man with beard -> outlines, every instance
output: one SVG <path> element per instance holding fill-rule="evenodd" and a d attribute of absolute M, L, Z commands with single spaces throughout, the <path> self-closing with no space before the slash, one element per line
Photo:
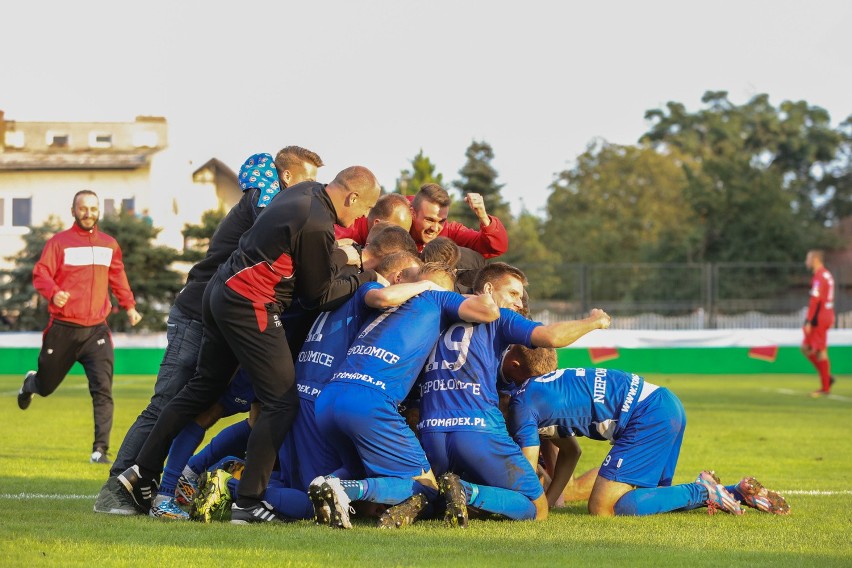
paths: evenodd
<path fill-rule="evenodd" d="M 75 220 L 72 227 L 55 235 L 48 241 L 33 271 L 33 283 L 36 290 L 48 300 L 50 319 L 44 332 L 37 370 L 28 372 L 18 395 L 18 405 L 23 411 L 28 408 L 35 394 L 46 397 L 56 391 L 76 360 L 82 365 L 88 380 L 94 413 L 94 440 L 90 462 L 110 464 L 107 454 L 114 410 L 112 391 L 114 361 L 113 342 L 105 319 L 111 310 L 110 289 L 127 313 L 131 325 L 135 326 L 142 318 L 135 308 L 135 300 L 129 285 L 122 260 L 122 251 L 114 238 L 101 232 L 98 227 L 99 213 L 99 199 L 92 190 L 83 190 L 76 193 L 72 202 L 72 214 Z"/>

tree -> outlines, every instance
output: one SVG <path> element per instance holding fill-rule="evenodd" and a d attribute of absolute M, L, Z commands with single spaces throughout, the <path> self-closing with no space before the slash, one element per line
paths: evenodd
<path fill-rule="evenodd" d="M 764 93 L 739 106 L 730 101 L 725 91 L 709 91 L 701 98 L 706 107 L 692 114 L 680 103 L 668 102 L 666 108 L 646 111 L 646 118 L 654 124 L 641 140 L 662 151 L 676 149 L 692 161 L 684 165 L 689 181 L 687 196 L 704 226 L 701 260 L 798 260 L 810 246 L 827 243 L 826 224 L 842 210 L 842 197 L 846 193 L 843 161 L 840 155 L 844 140 L 843 134 L 831 128 L 829 115 L 825 110 L 802 101 L 784 101 L 776 110 Z M 831 208 L 819 207 L 823 196 L 829 191 L 841 197 Z M 742 239 L 757 246 L 745 246 Z"/>
<path fill-rule="evenodd" d="M 467 149 L 465 153 L 467 160 L 459 172 L 461 179 L 453 182 L 453 186 L 458 190 L 461 198 L 453 204 L 451 211 L 452 218 L 472 228 L 479 229 L 479 220 L 463 199 L 469 193 L 479 193 L 483 198 L 487 213 L 507 222 L 511 215 L 508 204 L 501 198 L 500 191 L 503 185 L 496 183 L 498 173 L 491 164 L 494 154 L 490 145 L 486 141 L 479 142 L 473 141 Z"/>
<path fill-rule="evenodd" d="M 165 330 L 165 316 L 176 294 L 183 284 L 183 276 L 168 267 L 180 257 L 180 253 L 170 247 L 153 245 L 152 241 L 161 230 L 150 225 L 142 219 L 122 209 L 119 215 L 107 215 L 102 218 L 99 224 L 102 230 L 116 239 L 122 250 L 125 270 L 137 303 L 137 309 L 143 316 L 141 323 L 134 328 L 130 327 L 125 313 L 114 304 L 113 312 L 108 318 L 109 327 L 115 331 L 125 331 L 146 329 L 153 330 Z"/>
<path fill-rule="evenodd" d="M 515 221 L 509 220 L 507 230 L 512 247 L 499 260 L 519 268 L 525 272 L 529 283 L 528 290 L 531 300 L 538 300 L 551 298 L 558 294 L 563 284 L 559 268 L 561 262 L 560 255 L 542 241 L 543 225 L 542 220 L 527 211 L 523 211 Z"/>
<path fill-rule="evenodd" d="M 3 300 L 3 314 L 5 326 L 14 331 L 31 331 L 44 329 L 48 321 L 47 300 L 37 293 L 32 282 L 33 268 L 40 257 L 46 243 L 52 236 L 63 229 L 63 222 L 57 217 L 51 215 L 45 223 L 31 228 L 29 232 L 22 236 L 25 246 L 16 254 L 5 259 L 14 264 L 11 269 L 3 271 L 0 277 L 0 296 Z"/>
<path fill-rule="evenodd" d="M 564 263 L 588 263 L 693 261 L 697 236 L 694 216 L 682 193 L 688 182 L 682 166 L 683 161 L 677 152 L 661 153 L 647 147 L 623 146 L 596 140 L 578 158 L 574 168 L 558 174 L 547 202 L 543 238 L 545 243 L 560 256 Z"/>
<path fill-rule="evenodd" d="M 400 176 L 397 180 L 396 185 L 396 192 L 405 195 L 412 195 L 416 193 L 422 185 L 429 183 L 434 183 L 440 185 L 444 182 L 442 174 L 436 172 L 436 167 L 431 161 L 429 157 L 425 156 L 421 147 L 417 155 L 412 160 L 411 165 L 411 169 L 402 170 Z"/>
<path fill-rule="evenodd" d="M 181 259 L 187 262 L 195 263 L 203 259 L 206 253 L 210 240 L 221 222 L 227 214 L 223 206 L 215 210 L 208 210 L 202 213 L 201 223 L 196 225 L 186 223 L 181 232 L 184 238 L 185 246 Z"/>

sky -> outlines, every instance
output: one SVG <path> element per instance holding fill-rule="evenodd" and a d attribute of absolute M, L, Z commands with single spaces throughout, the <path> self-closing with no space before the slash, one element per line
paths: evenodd
<path fill-rule="evenodd" d="M 571 167 L 590 142 L 599 138 L 618 144 L 634 144 L 649 127 L 644 112 L 675 100 L 696 111 L 705 90 L 726 90 L 737 105 L 765 92 L 775 106 L 786 100 L 802 100 L 828 110 L 835 126 L 852 113 L 852 3 L 847 0 L 686 2 L 657 0 L 593 2 L 558 1 L 386 0 L 258 0 L 251 2 L 180 0 L 46 2 L 31 0 L 6 3 L 0 10 L 0 106 L 9 121 L 133 121 L 137 115 L 165 116 L 169 125 L 170 152 L 198 167 L 214 156 L 236 171 L 248 155 L 297 144 L 318 152 L 326 163 L 318 178 L 325 183 L 344 167 L 359 163 L 372 169 L 389 190 L 421 148 L 448 182 L 456 180 L 471 141 L 485 141 L 492 145 L 503 196 L 517 214 L 522 208 L 541 215 L 555 174 Z"/>

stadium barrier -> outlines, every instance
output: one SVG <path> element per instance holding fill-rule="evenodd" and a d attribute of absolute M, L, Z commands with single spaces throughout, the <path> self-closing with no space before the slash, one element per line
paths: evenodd
<path fill-rule="evenodd" d="M 587 367 L 598 366 L 623 369 L 639 373 L 747 374 L 764 373 L 811 373 L 815 370 L 799 351 L 802 331 L 794 329 L 750 329 L 746 330 L 680 330 L 676 331 L 622 330 L 603 330 L 594 332 L 582 338 L 569 348 L 558 350 L 560 367 Z M 114 334 L 115 374 L 156 374 L 166 346 L 166 337 L 163 334 Z M 0 333 L 0 374 L 22 374 L 36 367 L 42 333 Z M 833 374 L 852 374 L 852 329 L 834 329 L 829 332 L 829 352 Z M 82 366 L 75 364 L 70 373 L 83 375 Z"/>

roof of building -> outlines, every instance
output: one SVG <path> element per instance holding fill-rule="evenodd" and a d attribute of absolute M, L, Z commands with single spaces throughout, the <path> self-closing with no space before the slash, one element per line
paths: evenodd
<path fill-rule="evenodd" d="M 54 170 L 107 169 L 132 170 L 138 169 L 148 165 L 151 152 L 148 150 L 135 152 L 80 152 L 76 153 L 50 152 L 0 152 L 0 171 L 31 170 Z"/>
<path fill-rule="evenodd" d="M 235 184 L 238 183 L 238 176 L 232 169 L 217 158 L 211 158 L 192 173 L 194 180 L 199 173 L 206 169 L 217 171 L 231 179 Z"/>

